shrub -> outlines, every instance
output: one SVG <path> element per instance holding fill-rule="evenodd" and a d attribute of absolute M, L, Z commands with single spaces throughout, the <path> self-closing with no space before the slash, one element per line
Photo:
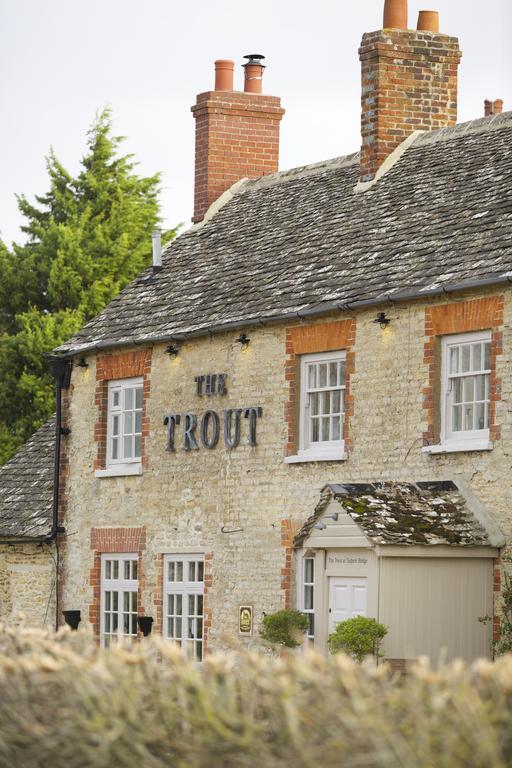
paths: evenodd
<path fill-rule="evenodd" d="M 433 768 L 505 768 L 512 764 L 512 657 L 506 655 L 493 664 L 483 660 L 470 667 L 459 662 L 434 672 L 424 663 L 418 663 L 405 678 L 397 682 L 385 664 L 378 667 L 370 661 L 360 665 L 343 654 L 325 658 L 310 652 L 272 657 L 255 653 L 235 653 L 207 656 L 202 664 L 184 660 L 177 646 L 157 638 L 106 651 L 99 649 L 88 634 L 60 632 L 57 636 L 37 631 L 0 629 L 0 767 L 5 768 L 143 768 L 253 768 L 258 765 L 267 768 Z"/>
<path fill-rule="evenodd" d="M 296 648 L 301 645 L 308 627 L 308 620 L 307 616 L 299 611 L 290 609 L 284 609 L 268 615 L 263 618 L 263 624 L 259 635 L 267 642 L 273 645 L 282 646 L 289 648 Z"/>
<path fill-rule="evenodd" d="M 365 657 L 371 655 L 378 659 L 380 644 L 388 631 L 386 627 L 372 618 L 358 616 L 336 624 L 334 632 L 329 637 L 328 642 L 331 653 L 337 653 L 342 650 L 359 662 L 363 661 Z"/>

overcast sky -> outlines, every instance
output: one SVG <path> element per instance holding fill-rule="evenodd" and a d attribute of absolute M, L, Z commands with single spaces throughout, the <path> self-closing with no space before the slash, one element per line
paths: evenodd
<path fill-rule="evenodd" d="M 245 53 L 260 52 L 267 56 L 264 93 L 281 96 L 286 112 L 281 133 L 281 168 L 288 168 L 356 151 L 359 147 L 360 94 L 358 48 L 362 33 L 381 28 L 383 0 L 167 0 L 0 0 L 0 156 L 0 234 L 6 242 L 19 238 L 20 221 L 14 193 L 36 194 L 46 191 L 45 156 L 52 144 L 60 160 L 74 173 L 85 148 L 85 134 L 97 110 L 108 104 L 113 108 L 116 132 L 128 137 L 126 149 L 135 153 L 142 173 L 162 172 L 162 206 L 167 226 L 189 221 L 192 212 L 194 128 L 190 107 L 198 93 L 212 88 L 215 58 L 230 58 L 241 64 Z M 441 32 L 460 36 L 463 58 L 460 70 L 459 121 L 482 116 L 484 98 L 503 98 L 507 109 L 512 109 L 512 3 L 508 0 L 436 0 L 431 4 L 410 0 L 410 28 L 415 26 L 418 10 L 431 7 L 441 12 Z M 242 88 L 242 69 L 237 65 L 237 87 Z"/>

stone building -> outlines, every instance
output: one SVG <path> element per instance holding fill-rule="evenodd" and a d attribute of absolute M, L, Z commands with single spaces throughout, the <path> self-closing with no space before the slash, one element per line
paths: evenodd
<path fill-rule="evenodd" d="M 176 640 L 194 657 L 235 643 L 256 648 L 261 617 L 284 606 L 297 607 L 310 615 L 309 639 L 321 650 L 337 621 L 363 612 L 389 626 L 384 652 L 399 666 L 421 654 L 473 657 L 489 654 L 493 627 L 477 620 L 490 615 L 498 634 L 503 547 L 511 536 L 510 483 L 512 358 L 512 113 L 501 113 L 501 101 L 486 103 L 486 117 L 456 125 L 459 41 L 438 32 L 436 14 L 420 14 L 419 30 L 408 30 L 404 3 L 386 3 L 384 30 L 364 35 L 362 45 L 362 152 L 283 173 L 278 171 L 280 99 L 262 94 L 262 57 L 247 57 L 244 92 L 234 91 L 232 61 L 216 62 L 216 89 L 200 95 L 193 109 L 196 126 L 195 224 L 161 253 L 155 236 L 154 263 L 56 354 L 60 478 L 50 548 L 58 553 L 57 618 L 63 610 L 78 610 L 103 643 L 137 632 L 137 616 L 153 617 L 153 632 Z"/>

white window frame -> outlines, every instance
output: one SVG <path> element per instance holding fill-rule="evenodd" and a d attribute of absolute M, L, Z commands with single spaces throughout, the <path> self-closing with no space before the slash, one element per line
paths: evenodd
<path fill-rule="evenodd" d="M 307 377 L 307 366 L 312 363 L 338 362 L 342 361 L 346 363 L 346 351 L 339 350 L 325 353 L 318 353 L 302 355 L 300 361 L 300 400 L 299 407 L 300 411 L 299 426 L 299 448 L 297 457 L 288 457 L 302 461 L 341 460 L 346 458 L 345 449 L 345 442 L 343 437 L 345 408 L 346 378 L 345 373 L 345 382 L 338 388 L 328 387 L 328 389 L 339 389 L 342 393 L 343 407 L 341 427 L 341 440 L 333 440 L 314 443 L 309 440 L 309 421 L 307 414 L 308 404 L 307 400 L 309 391 Z"/>
<path fill-rule="evenodd" d="M 102 647 L 107 647 L 111 643 L 106 639 L 112 637 L 118 641 L 136 637 L 138 630 L 137 624 L 139 581 L 139 558 L 137 553 L 102 553 L 101 558 L 100 620 L 100 643 Z M 112 615 L 117 614 L 117 630 L 106 631 L 106 623 L 107 603 L 106 592 L 118 592 L 118 607 L 116 611 L 112 610 L 107 611 Z M 124 572 L 125 562 L 136 561 L 137 578 L 125 578 Z M 118 578 L 107 578 L 106 569 L 107 561 L 118 561 Z M 130 604 L 127 612 L 124 608 L 124 594 L 137 593 L 136 612 Z M 136 618 L 130 622 L 135 629 L 128 634 L 124 632 L 124 615 Z"/>
<path fill-rule="evenodd" d="M 123 414 L 127 412 L 123 410 L 124 392 L 129 389 L 142 389 L 142 407 L 138 409 L 134 407 L 130 412 L 135 416 L 137 412 L 141 411 L 141 433 L 134 431 L 133 435 L 141 435 L 141 448 L 142 446 L 142 418 L 144 405 L 143 398 L 143 377 L 137 377 L 108 381 L 107 431 L 106 468 L 95 472 L 96 477 L 105 477 L 123 475 L 137 475 L 142 474 L 142 457 L 125 457 L 122 453 L 124 449 L 124 432 L 123 427 L 124 423 Z M 120 416 L 119 443 L 120 455 L 114 459 L 112 455 L 113 441 L 113 425 L 115 416 Z M 116 392 L 120 393 L 120 406 L 114 406 L 114 396 Z"/>
<path fill-rule="evenodd" d="M 205 559 L 203 553 L 181 554 L 166 554 L 164 558 L 163 589 L 164 598 L 163 603 L 163 634 L 165 638 L 179 642 L 185 656 L 201 662 L 204 657 L 204 595 L 205 573 Z M 169 571 L 169 564 L 183 562 L 183 581 L 170 581 L 168 577 Z M 170 595 L 180 596 L 182 605 L 181 616 L 169 613 L 169 599 Z M 189 581 L 189 563 L 202 564 L 202 580 Z M 169 631 L 169 620 L 171 616 L 181 620 L 181 635 L 172 635 Z M 198 596 L 202 597 L 203 609 L 201 614 L 196 613 Z M 194 601 L 194 614 L 190 614 L 188 610 L 190 596 Z M 191 619 L 193 623 L 193 637 L 188 637 L 189 623 Z M 199 620 L 200 622 L 201 637 L 197 637 Z M 176 630 L 176 623 L 173 628 Z"/>
<path fill-rule="evenodd" d="M 310 643 L 314 643 L 316 626 L 315 625 L 315 579 L 316 559 L 314 554 L 304 554 L 301 559 L 300 601 L 299 602 L 301 611 L 309 617 L 311 614 L 313 621 L 313 634 L 308 629 L 306 636 Z M 313 564 L 313 581 L 306 581 L 306 560 L 311 560 Z M 312 588 L 312 607 L 307 609 L 306 605 L 306 587 Z"/>
<path fill-rule="evenodd" d="M 449 373 L 449 356 L 451 347 L 478 342 L 491 343 L 491 330 L 487 331 L 451 335 L 442 337 L 441 342 L 441 416 L 440 447 L 450 451 L 481 450 L 488 450 L 493 447 L 489 440 L 490 428 L 455 432 L 451 428 L 452 410 L 452 388 L 450 382 L 451 377 Z M 491 368 L 483 370 L 482 375 L 491 375 Z M 479 373 L 469 371 L 466 376 L 475 376 Z"/>

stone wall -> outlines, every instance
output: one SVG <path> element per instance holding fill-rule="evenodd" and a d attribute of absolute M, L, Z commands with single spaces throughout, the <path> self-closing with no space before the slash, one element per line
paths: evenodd
<path fill-rule="evenodd" d="M 326 482 L 447 480 L 466 481 L 509 538 L 512 533 L 512 510 L 510 500 L 510 454 L 512 447 L 512 428 L 509 406 L 511 391 L 512 305 L 510 292 L 505 297 L 502 354 L 496 354 L 496 378 L 501 380 L 501 399 L 495 403 L 495 422 L 502 429 L 493 451 L 428 456 L 421 449 L 429 426 L 424 391 L 429 385 L 429 364 L 425 357 L 427 307 L 449 303 L 459 303 L 476 297 L 502 295 L 496 290 L 442 300 L 386 307 L 391 324 L 385 331 L 373 322 L 377 309 L 327 317 L 312 323 L 316 325 L 348 319 L 356 320 L 350 383 L 352 401 L 349 429 L 351 442 L 347 461 L 288 464 L 283 461 L 289 448 L 289 425 L 285 417 L 290 399 L 288 325 L 249 329 L 250 345 L 245 350 L 236 342 L 237 332 L 186 341 L 175 360 L 165 353 L 165 343 L 153 347 L 144 473 L 141 477 L 95 478 L 94 428 L 97 421 L 95 357 L 90 356 L 88 369 L 73 369 L 70 412 L 68 507 L 66 527 L 70 534 L 66 546 L 63 592 L 64 608 L 80 608 L 85 618 L 94 599 L 90 575 L 95 563 L 90 529 L 117 527 L 146 529 L 145 547 L 140 560 L 143 576 L 142 599 L 144 612 L 157 618 L 161 609 L 161 554 L 204 551 L 209 554 L 209 648 L 218 648 L 238 639 L 238 606 L 253 605 L 256 626 L 253 637 L 239 640 L 246 646 L 257 645 L 257 627 L 263 615 L 282 607 L 290 595 L 289 540 L 282 536 L 284 520 L 290 531 L 310 515 Z M 262 415 L 257 422 L 257 447 L 247 445 L 248 420 L 242 417 L 242 438 L 239 447 L 229 451 L 221 438 L 213 450 L 182 451 L 181 427 L 177 432 L 176 452 L 166 452 L 166 414 L 202 413 L 209 409 L 244 408 L 261 405 Z M 227 395 L 196 396 L 194 377 L 208 373 L 227 373 Z"/>
<path fill-rule="evenodd" d="M 55 554 L 54 547 L 26 544 L 13 546 L 0 545 L 0 621 L 9 624 L 17 623 L 24 621 L 27 625 L 36 627 L 55 626 Z"/>

